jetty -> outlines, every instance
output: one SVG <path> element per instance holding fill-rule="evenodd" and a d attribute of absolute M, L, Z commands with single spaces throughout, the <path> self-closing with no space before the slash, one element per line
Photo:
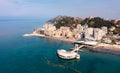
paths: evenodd
<path fill-rule="evenodd" d="M 29 37 L 34 36 L 41 37 L 45 37 L 45 35 L 41 34 L 39 34 L 34 31 L 33 33 L 29 34 L 24 34 L 23 37 Z"/>

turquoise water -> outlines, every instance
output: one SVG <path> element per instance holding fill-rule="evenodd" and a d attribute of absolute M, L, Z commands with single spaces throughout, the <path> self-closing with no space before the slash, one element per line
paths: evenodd
<path fill-rule="evenodd" d="M 21 36 L 25 33 L 29 33 L 32 32 L 34 27 L 39 27 L 43 26 L 40 24 L 45 23 L 43 22 L 47 20 L 39 19 L 41 20 L 0 20 L 0 73 L 119 73 L 120 71 L 120 56 L 118 56 L 107 54 L 91 52 L 85 49 L 84 48 L 84 52 L 80 53 L 81 57 L 81 59 L 79 60 L 73 60 L 67 61 L 69 60 L 63 60 L 59 58 L 58 57 L 56 54 L 56 50 L 59 49 L 67 49 L 74 47 L 74 45 L 72 44 L 66 43 L 64 42 L 47 39 L 35 37 L 28 37 L 26 38 Z"/>

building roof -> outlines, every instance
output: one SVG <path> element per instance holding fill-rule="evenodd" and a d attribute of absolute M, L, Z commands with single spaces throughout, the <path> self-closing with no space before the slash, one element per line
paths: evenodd
<path fill-rule="evenodd" d="M 59 50 L 57 51 L 59 55 L 66 56 L 74 56 L 78 54 L 75 52 L 63 50 Z"/>

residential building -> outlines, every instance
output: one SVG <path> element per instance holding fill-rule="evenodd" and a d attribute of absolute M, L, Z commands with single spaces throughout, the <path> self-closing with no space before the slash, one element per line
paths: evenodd
<path fill-rule="evenodd" d="M 103 26 L 105 27 L 101 27 L 102 32 L 103 30 L 103 35 L 105 35 L 109 32 L 108 31 L 107 27 Z"/>
<path fill-rule="evenodd" d="M 102 30 L 98 28 L 94 28 L 93 35 L 95 40 L 101 40 L 104 34 L 103 30 Z"/>
<path fill-rule="evenodd" d="M 110 38 L 103 38 L 102 42 L 104 43 L 111 44 L 112 42 Z"/>
<path fill-rule="evenodd" d="M 66 37 L 68 32 L 70 32 L 70 27 L 66 27 L 62 26 L 61 28 L 60 26 L 60 31 L 62 32 L 61 36 L 62 34 L 62 37 Z"/>
<path fill-rule="evenodd" d="M 56 29 L 56 27 L 54 25 L 47 23 L 42 27 L 46 30 L 53 31 L 57 30 Z"/>
<path fill-rule="evenodd" d="M 66 27 L 62 26 L 61 25 L 60 30 L 65 31 L 70 31 L 70 27 Z"/>
<path fill-rule="evenodd" d="M 82 37 L 82 35 L 78 33 L 74 35 L 74 36 L 76 40 L 80 40 Z"/>
<path fill-rule="evenodd" d="M 83 32 L 83 26 L 80 25 L 82 24 L 78 24 L 76 28 L 80 31 Z"/>
<path fill-rule="evenodd" d="M 73 38 L 73 33 L 70 31 L 68 31 L 66 35 L 67 38 Z"/>
<path fill-rule="evenodd" d="M 88 40 L 101 40 L 102 38 L 105 34 L 105 33 L 102 29 L 96 28 L 88 28 L 84 30 L 84 38 Z"/>
<path fill-rule="evenodd" d="M 80 32 L 83 32 L 78 29 L 75 28 L 72 30 L 73 34 L 82 33 Z"/>
<path fill-rule="evenodd" d="M 83 30 L 84 30 L 88 28 L 88 24 L 84 24 L 86 25 L 83 25 Z"/>
<path fill-rule="evenodd" d="M 54 34 L 54 37 L 61 37 L 62 31 L 60 30 L 56 30 Z"/>
<path fill-rule="evenodd" d="M 49 36 L 53 36 L 55 34 L 52 32 L 56 31 L 56 27 L 53 25 L 49 23 L 46 23 L 43 27 L 45 35 Z"/>
<path fill-rule="evenodd" d="M 93 28 L 88 28 L 84 30 L 84 35 L 85 39 L 91 40 L 92 37 L 93 39 Z"/>

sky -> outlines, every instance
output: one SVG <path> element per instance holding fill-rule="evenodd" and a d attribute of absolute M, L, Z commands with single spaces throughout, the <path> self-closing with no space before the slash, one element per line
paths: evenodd
<path fill-rule="evenodd" d="M 54 17 L 60 15 L 64 15 L 78 17 L 84 18 L 87 17 L 92 16 L 96 17 L 100 17 L 110 19 L 120 19 L 120 0 L 0 0 L 0 17 L 29 17 L 33 18 L 32 17 L 36 18 L 43 17 Z"/>

